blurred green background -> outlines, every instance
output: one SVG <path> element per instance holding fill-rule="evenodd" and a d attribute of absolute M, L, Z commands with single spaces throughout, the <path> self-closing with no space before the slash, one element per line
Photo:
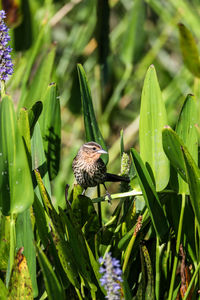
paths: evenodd
<path fill-rule="evenodd" d="M 19 106 L 29 103 L 29 95 L 32 102 L 39 100 L 37 90 L 45 90 L 50 82 L 56 82 L 61 105 L 62 132 L 60 169 L 58 175 L 53 181 L 53 193 L 55 201 L 60 204 L 64 203 L 64 188 L 67 183 L 72 186 L 74 179 L 71 167 L 72 161 L 79 148 L 85 141 L 85 137 L 77 69 L 77 63 L 83 64 L 90 87 L 96 116 L 100 129 L 109 149 L 109 159 L 108 168 L 109 172 L 120 173 L 120 131 L 124 129 L 124 138 L 125 150 L 131 147 L 138 147 L 139 112 L 142 86 L 147 69 L 151 64 L 155 65 L 160 86 L 162 90 L 168 117 L 168 124 L 173 127 L 176 122 L 186 94 L 193 93 L 198 97 L 199 91 L 195 89 L 195 79 L 183 64 L 179 40 L 178 22 L 184 23 L 190 30 L 196 39 L 200 41 L 200 5 L 199 1 L 173 0 L 162 1 L 158 0 L 109 0 L 76 0 L 72 1 L 50 0 L 1 0 L 1 8 L 7 11 L 7 23 L 11 30 L 14 66 L 14 75 L 7 84 L 7 91 Z M 39 88 L 34 79 L 40 77 L 41 82 L 46 82 L 46 86 Z M 111 191 L 116 191 L 118 185 L 112 185 Z M 48 70 L 44 71 L 44 61 L 48 64 Z M 30 94 L 22 93 L 25 87 L 29 90 Z"/>

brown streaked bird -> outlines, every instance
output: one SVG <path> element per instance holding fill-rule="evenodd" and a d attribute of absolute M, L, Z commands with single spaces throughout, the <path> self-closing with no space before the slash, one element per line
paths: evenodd
<path fill-rule="evenodd" d="M 106 181 L 115 182 L 121 182 L 119 181 L 130 182 L 129 178 L 116 175 L 112 174 L 106 172 L 106 166 L 103 161 L 100 157 L 103 154 L 108 154 L 100 145 L 95 142 L 91 141 L 82 145 L 73 161 L 72 166 L 75 177 L 78 184 L 85 190 L 89 187 L 93 187 L 99 184 L 103 184 L 106 190 L 107 195 L 108 195 L 110 199 L 110 195 L 107 190 L 105 184 Z"/>

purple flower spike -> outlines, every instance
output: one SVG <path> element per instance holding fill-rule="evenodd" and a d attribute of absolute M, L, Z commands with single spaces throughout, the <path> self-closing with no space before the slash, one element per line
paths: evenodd
<path fill-rule="evenodd" d="M 102 266 L 101 266 L 99 271 L 102 275 L 101 279 L 100 280 L 101 285 L 104 286 L 104 287 L 107 292 L 107 294 L 106 299 L 111 300 L 124 300 L 123 296 L 121 292 L 121 287 L 120 283 L 123 281 L 121 276 L 122 272 L 120 268 L 120 263 L 117 259 L 113 258 L 112 257 L 110 252 L 105 255 L 105 259 L 101 258 L 100 257 L 99 262 L 104 265 Z"/>
<path fill-rule="evenodd" d="M 11 59 L 10 52 L 12 51 L 11 47 L 7 45 L 10 40 L 10 37 L 8 33 L 8 29 L 4 22 L 4 20 L 6 17 L 5 11 L 1 9 L 0 14 L 0 80 L 6 81 L 10 77 L 8 76 L 13 74 L 13 65 Z"/>

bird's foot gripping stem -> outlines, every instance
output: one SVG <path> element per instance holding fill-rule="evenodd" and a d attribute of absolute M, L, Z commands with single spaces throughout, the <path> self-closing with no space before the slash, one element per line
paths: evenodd
<path fill-rule="evenodd" d="M 108 203 L 111 204 L 111 200 L 112 200 L 111 196 L 106 187 L 104 183 L 103 184 L 106 191 L 106 195 L 104 196 L 108 196 Z"/>

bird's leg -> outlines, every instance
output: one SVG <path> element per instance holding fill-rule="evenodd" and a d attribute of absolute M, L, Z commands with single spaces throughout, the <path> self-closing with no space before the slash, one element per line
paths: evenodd
<path fill-rule="evenodd" d="M 83 189 L 82 194 L 80 195 L 85 195 L 86 189 Z"/>
<path fill-rule="evenodd" d="M 109 199 L 108 201 L 111 205 L 111 200 L 112 200 L 111 196 L 107 189 L 105 185 L 105 183 L 103 183 L 103 185 L 106 191 L 106 195 L 107 195 Z"/>

